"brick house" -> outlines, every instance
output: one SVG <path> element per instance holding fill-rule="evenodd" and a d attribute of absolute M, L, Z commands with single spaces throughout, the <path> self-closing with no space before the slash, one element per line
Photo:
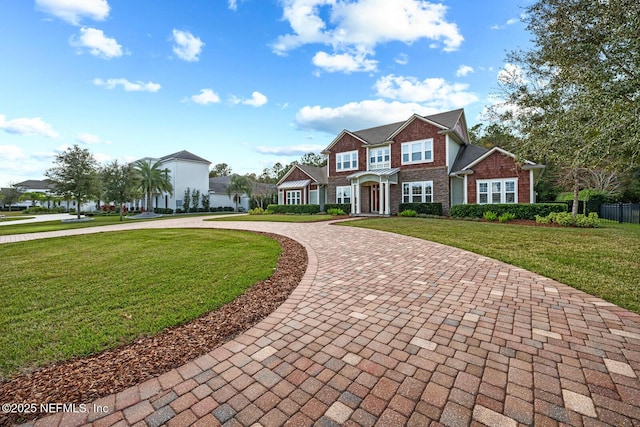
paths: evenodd
<path fill-rule="evenodd" d="M 320 205 L 320 210 L 324 210 L 324 206 L 327 200 L 327 167 L 317 167 L 305 165 L 295 165 L 277 182 L 278 198 L 278 204 L 316 204 Z"/>
<path fill-rule="evenodd" d="M 442 203 L 443 213 L 447 214 L 451 205 L 473 203 L 535 203 L 534 185 L 545 166 L 530 162 L 518 163 L 514 154 L 497 147 L 490 150 L 470 144 L 463 108 L 427 116 L 422 116 L 415 114 L 405 121 L 357 131 L 343 130 L 323 152 L 328 158 L 326 181 L 326 203 L 350 203 L 352 215 L 370 214 L 383 215 L 397 214 L 401 203 Z M 282 204 L 313 203 L 310 199 L 289 198 L 280 200 Z M 278 188 L 285 188 L 290 185 L 289 181 L 298 180 L 299 174 L 292 177 L 285 176 L 278 184 Z"/>

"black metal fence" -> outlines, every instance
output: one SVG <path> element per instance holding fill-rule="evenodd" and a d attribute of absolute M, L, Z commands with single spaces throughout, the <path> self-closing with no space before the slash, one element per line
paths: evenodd
<path fill-rule="evenodd" d="M 626 203 L 615 203 L 613 204 L 601 204 L 599 208 L 599 218 L 615 221 L 622 223 L 640 224 L 640 204 Z"/>

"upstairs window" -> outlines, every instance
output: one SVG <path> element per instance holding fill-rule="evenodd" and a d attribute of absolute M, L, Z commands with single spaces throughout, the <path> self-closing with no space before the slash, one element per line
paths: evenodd
<path fill-rule="evenodd" d="M 369 170 L 384 169 L 390 168 L 390 149 L 388 145 L 386 147 L 370 149 L 369 152 Z"/>
<path fill-rule="evenodd" d="M 336 153 L 336 171 L 340 171 L 357 170 L 358 168 L 358 151 L 351 151 L 349 152 Z"/>
<path fill-rule="evenodd" d="M 433 160 L 433 139 L 424 139 L 426 140 L 414 141 L 401 144 L 402 156 L 402 164 L 410 164 L 432 162 Z"/>

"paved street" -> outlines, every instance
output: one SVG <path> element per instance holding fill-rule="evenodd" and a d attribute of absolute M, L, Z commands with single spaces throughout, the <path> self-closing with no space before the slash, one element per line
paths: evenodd
<path fill-rule="evenodd" d="M 571 425 L 576 426 L 640 426 L 640 316 L 537 274 L 474 254 L 418 239 L 375 231 L 320 223 L 302 224 L 245 222 L 203 222 L 201 217 L 177 219 L 29 235 L 0 237 L 0 243 L 71 234 L 92 233 L 131 228 L 214 227 L 266 231 L 292 237 L 304 245 L 310 257 L 305 278 L 284 305 L 253 328 L 224 345 L 175 370 L 94 403 L 108 409 L 108 413 L 59 414 L 38 420 L 35 425 L 119 425 L 278 426 L 344 425 L 361 426 L 469 426 Z"/>

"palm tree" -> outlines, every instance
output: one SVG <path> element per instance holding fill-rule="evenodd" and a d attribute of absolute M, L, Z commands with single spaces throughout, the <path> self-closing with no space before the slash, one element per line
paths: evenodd
<path fill-rule="evenodd" d="M 229 183 L 227 187 L 227 195 L 231 198 L 233 193 L 233 199 L 235 203 L 235 207 L 236 213 L 238 210 L 238 203 L 240 199 L 242 194 L 246 194 L 247 196 L 251 196 L 252 190 L 252 185 L 249 179 L 245 176 L 241 176 L 237 174 L 231 175 Z"/>
<path fill-rule="evenodd" d="M 148 161 L 144 160 L 138 160 L 135 164 L 135 168 L 138 172 L 139 176 L 139 188 L 146 196 L 146 207 L 147 211 L 152 211 L 152 194 L 159 192 L 167 192 L 172 195 L 173 193 L 173 187 L 170 181 L 169 173 L 169 169 L 160 169 L 161 161 L 158 161 L 152 164 Z"/>

